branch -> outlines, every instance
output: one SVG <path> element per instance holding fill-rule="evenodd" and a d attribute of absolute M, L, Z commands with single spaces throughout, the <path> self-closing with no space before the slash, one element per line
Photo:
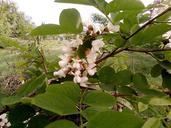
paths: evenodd
<path fill-rule="evenodd" d="M 123 50 L 127 51 L 138 52 L 146 53 L 151 52 L 158 52 L 167 51 L 171 51 L 171 48 L 166 48 L 162 49 L 158 48 L 151 49 L 143 48 L 127 48 Z"/>
<path fill-rule="evenodd" d="M 171 22 L 171 21 L 154 21 L 154 23 L 166 23 L 170 24 Z"/>
<path fill-rule="evenodd" d="M 134 36 L 142 30 L 152 23 L 154 22 L 152 21 L 156 21 L 155 20 L 163 15 L 168 12 L 171 11 L 171 7 L 167 8 L 166 10 L 159 14 L 158 15 L 147 22 L 132 34 L 128 37 L 125 39 L 125 47 L 121 48 L 117 48 L 110 52 L 104 56 L 103 56 L 99 59 L 96 61 L 96 65 L 97 64 L 108 58 L 113 56 L 127 49 L 126 47 L 125 49 L 128 40 Z M 153 51 L 153 50 L 150 52 L 155 52 L 156 50 Z M 146 51 L 141 51 L 144 52 Z M 169 49 L 168 51 L 170 51 Z"/>
<path fill-rule="evenodd" d="M 113 56 L 123 51 L 124 51 L 125 48 L 117 48 L 115 49 L 111 52 L 104 55 L 101 56 L 103 57 L 101 57 L 98 59 L 97 59 L 95 63 L 97 64 L 108 58 Z"/>
<path fill-rule="evenodd" d="M 171 11 L 171 7 L 168 7 L 168 8 L 153 18 L 147 22 L 137 30 L 132 34 L 128 37 L 125 39 L 128 40 L 138 33 L 142 30 L 147 26 L 152 23 L 153 23 L 153 21 L 162 16 L 168 12 Z"/>

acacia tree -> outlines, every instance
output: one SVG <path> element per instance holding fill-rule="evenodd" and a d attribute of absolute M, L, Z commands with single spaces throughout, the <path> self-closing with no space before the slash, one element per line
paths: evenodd
<path fill-rule="evenodd" d="M 6 35 L 12 37 L 23 37 L 30 33 L 33 27 L 33 25 L 28 18 L 26 18 L 24 14 L 18 11 L 17 7 L 16 7 L 15 3 L 12 2 L 8 0 L 2 1 L 4 0 L 1 0 L 0 3 L 0 18 L 1 16 L 0 23 L 0 34 L 2 35 Z"/>
<path fill-rule="evenodd" d="M 2 95 L 1 99 L 2 109 L 2 113 L 6 112 L 12 127 L 19 127 L 40 128 L 44 127 L 49 128 L 85 128 L 83 127 L 92 128 L 170 128 L 171 117 L 170 104 L 171 106 L 170 91 L 171 76 L 170 71 L 171 64 L 170 61 L 170 35 L 164 35 L 171 30 L 170 22 L 171 8 L 163 3 L 159 3 L 145 7 L 141 1 L 137 0 L 114 0 L 108 3 L 103 0 L 56 0 L 56 2 L 64 3 L 81 4 L 93 6 L 100 10 L 113 25 L 119 25 L 119 30 L 115 31 L 95 32 L 91 25 L 85 35 L 81 34 L 83 30 L 83 26 L 79 12 L 73 8 L 62 10 L 60 17 L 60 24 L 46 24 L 38 27 L 31 32 L 32 36 L 56 35 L 63 34 L 73 34 L 75 39 L 64 41 L 64 47 L 61 47 L 61 55 L 57 56 L 59 57 L 58 66 L 52 66 L 56 67 L 56 71 L 49 64 L 39 47 L 35 47 L 33 52 L 38 60 L 33 62 L 39 70 L 34 71 L 35 75 L 31 78 L 17 91 L 15 95 L 7 97 Z M 162 82 L 160 86 L 150 85 L 146 77 L 141 71 L 137 70 L 132 71 L 129 66 L 123 69 L 116 69 L 112 60 L 116 59 L 117 55 L 126 53 L 133 54 L 137 52 L 149 56 L 156 61 L 151 69 L 151 77 L 161 78 Z M 159 4 L 165 6 L 164 10 L 152 16 L 150 11 L 160 8 Z"/>

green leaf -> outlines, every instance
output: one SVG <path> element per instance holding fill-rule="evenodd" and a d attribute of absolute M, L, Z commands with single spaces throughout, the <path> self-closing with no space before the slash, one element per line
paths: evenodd
<path fill-rule="evenodd" d="M 126 86 L 120 86 L 118 87 L 117 88 L 118 92 L 120 92 L 122 94 L 133 96 L 133 95 L 137 95 L 136 91 L 130 87 Z"/>
<path fill-rule="evenodd" d="M 19 50 L 24 51 L 22 50 L 26 50 L 27 49 L 23 46 L 22 46 L 20 42 L 18 42 L 18 40 L 10 38 L 11 37 L 1 36 L 0 34 L 0 46 L 4 48 L 7 47 L 14 47 Z"/>
<path fill-rule="evenodd" d="M 145 104 L 141 102 L 138 103 L 138 108 L 139 112 L 142 112 L 146 110 L 147 108 L 148 110 L 148 105 Z"/>
<path fill-rule="evenodd" d="M 80 95 L 77 94 L 80 93 L 80 90 L 74 87 L 79 85 L 67 84 L 69 83 L 61 85 L 60 85 L 53 87 L 48 87 L 46 92 L 43 94 L 41 94 L 33 98 L 32 103 L 33 104 L 44 109 L 55 113 L 61 115 L 77 114 L 78 112 L 77 108 L 76 106 L 78 102 L 76 104 L 76 99 L 79 99 Z M 75 92 L 77 93 L 72 93 Z"/>
<path fill-rule="evenodd" d="M 59 25 L 53 24 L 46 24 L 42 25 L 32 30 L 31 35 L 34 36 L 41 36 L 50 35 L 54 35 L 61 34 L 61 29 Z"/>
<path fill-rule="evenodd" d="M 36 78 L 34 78 L 29 81 L 19 88 L 16 93 L 17 95 L 18 96 L 22 96 L 20 97 L 26 96 L 33 92 L 36 92 L 36 90 L 40 89 L 43 85 L 45 83 L 46 77 L 44 74 L 42 75 L 41 75 Z"/>
<path fill-rule="evenodd" d="M 142 119 L 132 114 L 124 112 L 104 111 L 106 112 L 101 112 L 97 114 L 92 118 L 90 120 L 88 123 L 88 128 L 140 128 L 143 124 L 143 123 Z"/>
<path fill-rule="evenodd" d="M 143 74 L 137 73 L 133 75 L 133 82 L 135 87 L 139 89 L 142 89 L 150 87 L 149 86 L 146 78 Z"/>
<path fill-rule="evenodd" d="M 94 5 L 94 2 L 89 0 L 71 0 L 73 1 L 69 0 L 55 0 L 55 2 L 64 3 L 68 3 L 77 4 L 81 4 L 90 5 Z"/>
<path fill-rule="evenodd" d="M 167 61 L 169 60 L 165 60 L 163 61 L 158 61 L 159 65 L 163 68 L 167 70 L 171 70 L 171 62 Z"/>
<path fill-rule="evenodd" d="M 98 73 L 99 80 L 102 84 L 101 83 L 102 86 L 101 87 L 105 89 L 112 89 L 113 90 L 114 89 L 115 81 L 115 73 L 114 69 L 108 66 L 106 66 L 101 69 L 100 70 Z"/>
<path fill-rule="evenodd" d="M 169 74 L 166 70 L 162 70 L 162 86 L 165 88 L 171 89 L 171 74 Z"/>
<path fill-rule="evenodd" d="M 116 102 L 115 98 L 111 95 L 107 93 L 99 91 L 92 91 L 90 92 L 85 96 L 84 101 L 83 103 L 93 107 L 104 107 L 108 108 L 113 106 Z"/>
<path fill-rule="evenodd" d="M 58 120 L 60 121 L 56 121 L 52 123 L 45 127 L 46 128 L 78 128 L 73 122 L 66 120 Z"/>
<path fill-rule="evenodd" d="M 33 117 L 29 120 L 28 124 L 28 128 L 43 128 L 49 124 L 50 123 L 49 119 L 50 118 L 44 115 L 38 115 Z"/>
<path fill-rule="evenodd" d="M 153 77 L 157 77 L 161 75 L 162 71 L 163 68 L 158 64 L 157 64 L 153 66 L 151 70 L 151 76 Z"/>
<path fill-rule="evenodd" d="M 117 72 L 115 76 L 116 81 L 115 81 L 117 85 L 123 86 L 126 85 L 130 84 L 132 81 L 132 73 L 128 70 L 124 70 Z"/>
<path fill-rule="evenodd" d="M 145 123 L 142 128 L 160 128 L 161 124 L 161 122 L 159 118 L 153 117 L 151 118 L 149 118 Z"/>
<path fill-rule="evenodd" d="M 164 106 L 171 105 L 171 99 L 167 98 L 161 98 L 156 97 L 152 98 L 149 102 L 149 104 L 159 106 Z"/>
<path fill-rule="evenodd" d="M 85 118 L 89 121 L 90 119 L 94 117 L 97 113 L 105 111 L 109 111 L 110 109 L 109 108 L 99 107 L 90 107 L 86 108 L 85 110 L 83 110 L 82 114 L 84 117 Z"/>
<path fill-rule="evenodd" d="M 16 125 L 22 124 L 24 120 L 25 121 L 27 120 L 31 117 L 34 116 L 35 112 L 35 110 L 31 107 L 27 105 L 17 105 L 16 107 L 11 109 L 8 114 L 8 120 L 9 120 L 11 124 L 15 126 Z"/>
<path fill-rule="evenodd" d="M 145 8 L 145 7 L 141 1 L 139 0 L 115 0 L 111 2 L 107 5 L 107 6 L 106 8 L 108 12 L 112 12 L 127 11 L 140 11 Z"/>
<path fill-rule="evenodd" d="M 171 111 L 169 111 L 168 115 L 167 113 L 167 118 L 171 120 Z"/>
<path fill-rule="evenodd" d="M 171 29 L 171 26 L 167 24 L 154 24 L 150 26 L 145 29 L 137 34 L 133 37 L 132 36 L 131 42 L 136 45 L 143 45 L 147 43 L 151 43 L 151 44 L 155 42 L 157 40 L 158 40 L 159 37 L 162 38 L 160 37 Z"/>
<path fill-rule="evenodd" d="M 61 13 L 59 21 L 60 23 L 61 31 L 64 33 L 75 33 L 77 34 L 82 32 L 83 31 L 83 27 L 81 18 L 79 12 L 75 9 L 64 9 Z"/>
<path fill-rule="evenodd" d="M 8 96 L 10 97 L 6 97 L 2 98 L 1 103 L 1 104 L 5 106 L 6 105 L 11 105 L 16 104 L 20 102 L 21 102 L 21 97 L 19 96 Z"/>
<path fill-rule="evenodd" d="M 80 91 L 81 91 L 79 87 L 79 86 L 72 82 L 64 82 L 64 85 L 57 84 L 49 87 L 47 88 L 47 92 L 56 93 L 67 96 L 68 97 L 72 97 L 73 102 L 77 103 L 79 101 L 80 95 Z M 60 87 L 55 87 L 58 86 Z"/>

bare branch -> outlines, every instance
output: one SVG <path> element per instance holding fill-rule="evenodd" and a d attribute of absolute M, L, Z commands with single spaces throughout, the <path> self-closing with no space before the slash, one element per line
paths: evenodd
<path fill-rule="evenodd" d="M 129 39 L 136 35 L 138 33 L 149 25 L 158 18 L 170 11 L 171 11 L 171 7 L 167 8 L 166 10 L 159 14 L 158 15 L 147 22 L 132 34 L 128 37 L 125 39 L 125 46 L 122 48 L 117 48 L 110 52 L 104 56 L 103 56 L 99 59 L 96 61 L 96 65 L 97 64 L 108 58 L 113 56 L 127 49 L 128 50 L 130 50 L 126 48 L 126 45 Z M 162 50 L 157 49 L 159 50 L 153 50 L 150 52 L 160 51 Z M 145 51 L 141 50 L 143 51 L 141 52 L 147 52 Z M 168 51 L 170 51 L 169 49 Z"/>
<path fill-rule="evenodd" d="M 152 49 L 142 48 L 127 48 L 123 50 L 127 51 L 138 52 L 146 53 L 151 52 L 158 52 L 167 51 L 171 51 L 171 48 L 163 48 L 165 49 L 157 48 Z"/>
<path fill-rule="evenodd" d="M 169 7 L 161 13 L 156 16 L 147 22 L 136 31 L 127 38 L 125 39 L 128 40 L 138 33 L 142 30 L 147 26 L 151 24 L 152 22 L 153 24 L 153 20 L 154 21 L 158 18 L 162 16 L 168 12 L 171 11 L 171 7 Z"/>

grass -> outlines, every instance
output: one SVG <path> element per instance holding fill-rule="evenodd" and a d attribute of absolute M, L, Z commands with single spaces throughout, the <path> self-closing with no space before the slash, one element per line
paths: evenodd
<path fill-rule="evenodd" d="M 17 52 L 12 50 L 8 48 L 9 49 L 0 49 L 0 79 L 2 79 L 7 76 L 10 75 L 15 74 L 15 62 L 17 62 L 19 58 L 17 57 L 19 57 Z"/>

